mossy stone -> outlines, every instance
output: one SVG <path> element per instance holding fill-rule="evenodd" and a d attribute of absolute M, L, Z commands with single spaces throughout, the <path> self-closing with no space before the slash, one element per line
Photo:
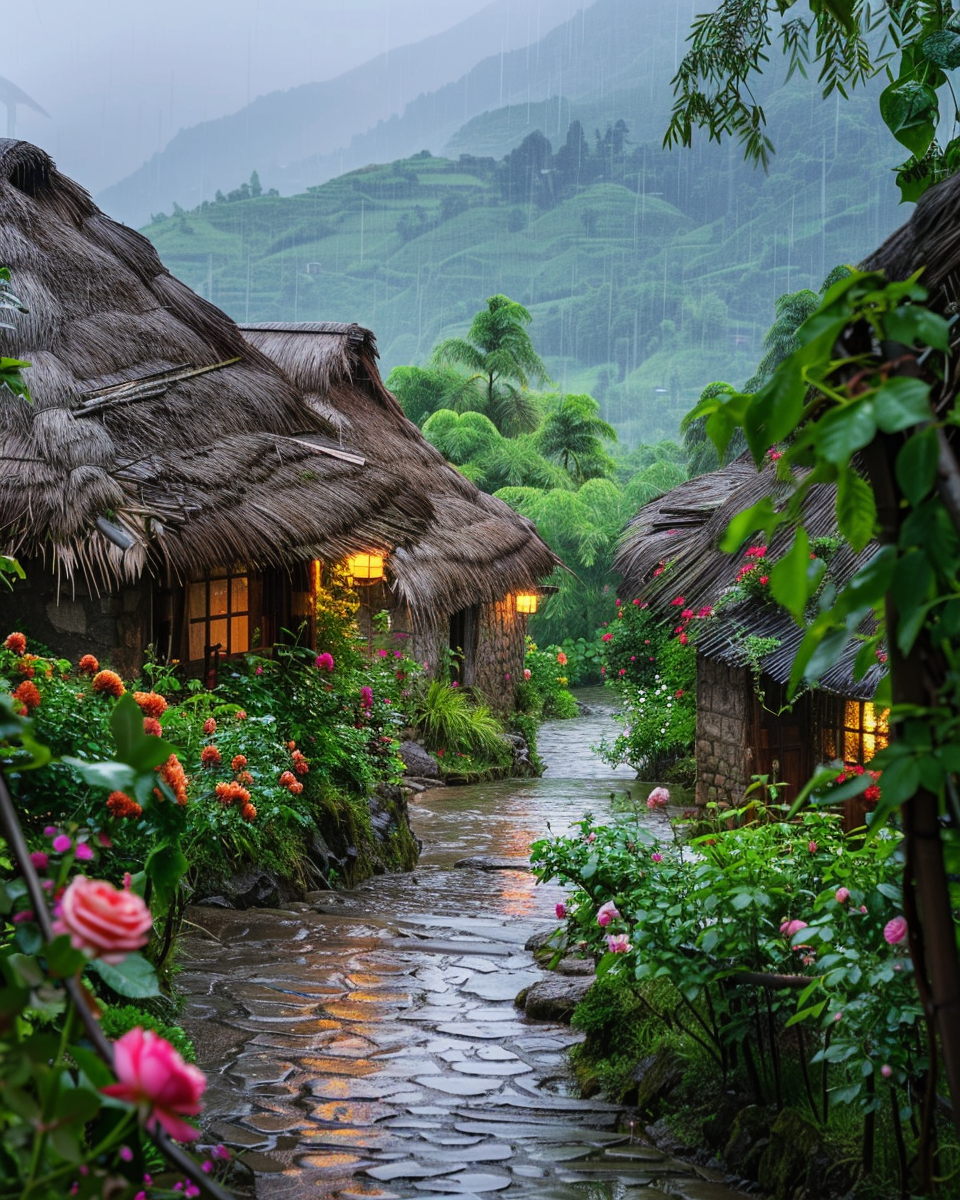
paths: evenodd
<path fill-rule="evenodd" d="M 740 1110 L 733 1119 L 723 1156 L 730 1168 L 746 1178 L 755 1177 L 761 1157 L 768 1147 L 771 1136 L 771 1113 L 765 1108 L 755 1105 L 750 1105 Z"/>
<path fill-rule="evenodd" d="M 770 1139 L 760 1159 L 757 1179 L 761 1186 L 775 1200 L 789 1200 L 807 1181 L 811 1167 L 820 1157 L 823 1151 L 821 1135 L 815 1126 L 793 1109 L 785 1108 L 778 1116 L 770 1129 Z"/>

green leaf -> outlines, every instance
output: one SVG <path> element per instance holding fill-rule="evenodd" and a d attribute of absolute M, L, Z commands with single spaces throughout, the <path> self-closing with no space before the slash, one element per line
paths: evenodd
<path fill-rule="evenodd" d="M 791 548 L 770 570 L 770 590 L 775 600 L 789 611 L 799 625 L 803 625 L 806 606 L 821 578 L 826 565 L 820 562 L 813 574 L 810 569 L 813 564 L 810 557 L 809 538 L 801 526 L 797 531 Z"/>
<path fill-rule="evenodd" d="M 949 350 L 949 321 L 921 304 L 911 304 L 902 307 L 887 315 L 884 319 L 885 331 L 890 338 L 908 346 L 918 344 L 931 346 L 943 352 Z"/>
<path fill-rule="evenodd" d="M 90 762 L 66 755 L 60 760 L 79 776 L 82 781 L 92 786 L 109 790 L 129 791 L 136 780 L 136 773 L 133 768 L 122 762 Z"/>
<path fill-rule="evenodd" d="M 930 62 L 948 71 L 960 66 L 960 34 L 944 28 L 924 38 L 921 44 L 922 53 Z"/>
<path fill-rule="evenodd" d="M 873 537 L 877 520 L 877 511 L 872 489 L 854 470 L 849 469 L 840 473 L 837 488 L 837 516 L 839 529 L 856 553 L 862 551 Z"/>
<path fill-rule="evenodd" d="M 930 420 L 932 415 L 929 402 L 929 385 L 918 379 L 897 376 L 883 384 L 874 397 L 873 406 L 877 424 L 883 432 L 892 433 Z"/>
<path fill-rule="evenodd" d="M 117 966 L 104 963 L 101 959 L 92 960 L 90 967 L 117 993 L 128 998 L 143 999 L 161 995 L 156 974 L 152 965 L 139 953 L 131 953 Z"/>
<path fill-rule="evenodd" d="M 916 81 L 909 80 L 903 83 L 895 82 L 886 88 L 880 97 L 879 104 L 882 119 L 896 139 L 915 155 L 921 157 L 926 153 L 934 137 L 939 116 L 937 96 L 933 89 Z"/>
<path fill-rule="evenodd" d="M 87 962 L 86 956 L 80 951 L 73 948 L 68 935 L 62 935 L 57 937 L 46 947 L 45 954 L 49 971 L 52 975 L 62 978 L 69 978 L 78 972 Z"/>
<path fill-rule="evenodd" d="M 914 434 L 901 449 L 897 457 L 895 468 L 896 478 L 901 490 L 913 507 L 917 506 L 935 485 L 939 458 L 939 448 L 936 430 L 931 427 Z"/>
<path fill-rule="evenodd" d="M 819 456 L 839 467 L 844 466 L 855 452 L 870 443 L 876 435 L 877 426 L 871 401 L 865 398 L 856 402 L 831 409 L 811 428 L 810 435 Z"/>
<path fill-rule="evenodd" d="M 164 740 L 144 733 L 143 724 L 143 714 L 130 692 L 126 692 L 117 702 L 110 717 L 110 725 L 116 742 L 118 759 L 140 773 L 151 770 L 164 762 L 176 752 L 176 748 Z"/>
<path fill-rule="evenodd" d="M 145 874 L 151 879 L 165 905 L 170 903 L 181 879 L 189 867 L 189 861 L 176 845 L 159 845 L 147 857 L 144 867 Z"/>
<path fill-rule="evenodd" d="M 902 757 L 884 767 L 881 781 L 882 797 L 886 807 L 893 807 L 900 805 L 913 797 L 920 785 L 920 768 L 914 757 Z"/>
<path fill-rule="evenodd" d="M 720 549 L 728 553 L 735 553 L 749 537 L 761 529 L 770 537 L 774 529 L 783 521 L 784 517 L 776 511 L 771 497 L 765 497 L 734 517 L 730 522 L 720 542 Z"/>
<path fill-rule="evenodd" d="M 801 417 L 807 388 L 798 365 L 788 359 L 774 374 L 755 396 L 745 415 L 743 427 L 755 461 L 759 466 L 769 449 L 795 431 Z"/>

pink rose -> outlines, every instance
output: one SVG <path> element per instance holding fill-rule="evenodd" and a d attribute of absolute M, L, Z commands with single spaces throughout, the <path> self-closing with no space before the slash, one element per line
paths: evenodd
<path fill-rule="evenodd" d="M 902 916 L 897 916 L 887 923 L 883 932 L 883 936 L 888 943 L 892 945 L 900 942 L 906 937 L 908 930 L 906 918 Z"/>
<path fill-rule="evenodd" d="M 607 935 L 607 944 L 609 952 L 614 953 L 628 952 L 631 948 L 628 935 L 624 933 L 613 935 Z"/>
<path fill-rule="evenodd" d="M 108 964 L 118 965 L 130 953 L 146 945 L 152 926 L 151 914 L 141 897 L 129 890 L 118 890 L 108 882 L 76 876 L 64 892 L 53 928 L 56 934 L 69 934 L 73 947 L 93 958 L 100 958 Z"/>
<path fill-rule="evenodd" d="M 880 1072 L 883 1078 L 890 1078 L 893 1073 L 892 1067 L 888 1064 L 883 1064 L 881 1067 Z"/>
<path fill-rule="evenodd" d="M 608 901 L 598 909 L 597 918 L 598 924 L 604 927 L 611 923 L 612 920 L 620 918 L 620 914 L 613 901 Z"/>
<path fill-rule="evenodd" d="M 135 1026 L 114 1043 L 114 1071 L 119 1082 L 100 1089 L 103 1093 L 135 1106 L 149 1127 L 161 1126 L 174 1140 L 185 1141 L 195 1139 L 199 1132 L 179 1117 L 199 1114 L 201 1107 L 200 1098 L 206 1086 L 205 1075 L 196 1067 L 186 1063 L 170 1043 L 155 1033 Z"/>
<path fill-rule="evenodd" d="M 664 807 L 669 803 L 670 797 L 669 789 L 661 786 L 653 789 L 650 793 L 647 799 L 647 808 L 652 811 L 658 808 Z"/>
<path fill-rule="evenodd" d="M 567 914 L 566 906 L 562 903 L 557 903 L 555 909 L 557 918 L 561 920 L 565 919 Z"/>
<path fill-rule="evenodd" d="M 818 845 L 816 841 L 811 840 L 808 844 L 808 852 L 811 854 L 815 854 L 818 849 Z"/>
<path fill-rule="evenodd" d="M 654 852 L 651 856 L 651 861 L 658 864 L 662 862 L 663 858 L 662 854 L 658 852 Z"/>
<path fill-rule="evenodd" d="M 835 894 L 835 900 L 841 904 L 846 903 L 850 897 L 850 891 L 845 887 L 840 887 Z"/>
<path fill-rule="evenodd" d="M 781 934 L 790 940 L 799 932 L 807 928 L 807 922 L 798 919 L 794 919 L 781 924 L 780 929 Z"/>
<path fill-rule="evenodd" d="M 531 677 L 531 670 L 528 668 L 524 668 L 524 679 L 528 681 Z"/>
<path fill-rule="evenodd" d="M 592 831 L 587 838 L 587 843 L 593 843 L 596 839 L 596 834 Z"/>

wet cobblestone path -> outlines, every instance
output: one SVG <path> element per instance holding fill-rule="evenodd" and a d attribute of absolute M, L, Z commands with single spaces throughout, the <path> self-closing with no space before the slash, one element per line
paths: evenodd
<path fill-rule="evenodd" d="M 611 773 L 588 754 L 599 733 L 596 718 L 544 727 L 540 744 L 551 768 L 543 780 L 437 790 L 420 796 L 410 810 L 425 851 L 413 873 L 374 878 L 348 893 L 332 893 L 287 911 L 192 908 L 178 984 L 188 998 L 183 1024 L 197 1044 L 200 1064 L 208 1074 L 206 1134 L 234 1148 L 253 1172 L 256 1197 L 353 1198 L 536 1197 L 540 1200 L 734 1200 L 737 1196 L 708 1172 L 675 1161 L 630 1136 L 622 1109 L 573 1096 L 563 1053 L 578 1037 L 567 1027 L 527 1021 L 512 1004 L 517 991 L 544 976 L 523 946 L 530 935 L 550 923 L 560 889 L 536 886 L 528 871 L 455 868 L 454 863 L 473 854 L 526 858 L 530 843 L 551 825 L 562 830 L 586 811 L 608 812 L 611 790 L 630 786 L 629 772 Z"/>

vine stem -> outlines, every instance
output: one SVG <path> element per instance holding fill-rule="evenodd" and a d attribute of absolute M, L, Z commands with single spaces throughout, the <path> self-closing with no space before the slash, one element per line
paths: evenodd
<path fill-rule="evenodd" d="M 0 774 L 0 829 L 6 839 L 24 879 L 28 895 L 45 942 L 50 943 L 54 937 L 45 895 L 39 877 L 33 864 L 18 816 L 5 780 Z M 159 1127 L 151 1129 L 145 1127 L 145 1131 L 170 1164 L 214 1200 L 233 1200 L 233 1195 L 204 1173 L 197 1161 L 177 1144 Z M 86 1000 L 83 986 L 77 976 L 63 980 L 65 989 L 98 1056 L 113 1070 L 113 1053 L 111 1044 L 103 1033 Z"/>

